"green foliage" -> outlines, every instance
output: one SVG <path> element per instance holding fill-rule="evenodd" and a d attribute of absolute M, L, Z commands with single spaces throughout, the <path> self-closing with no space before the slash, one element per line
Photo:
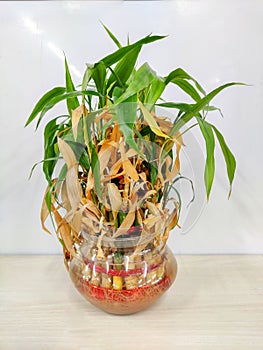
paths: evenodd
<path fill-rule="evenodd" d="M 203 119 L 197 116 L 197 120 L 204 138 L 206 145 L 206 159 L 205 168 L 204 179 L 206 188 L 207 198 L 208 200 L 210 195 L 210 194 L 214 178 L 215 168 L 215 162 L 214 155 L 215 143 L 214 136 L 212 128 L 212 126 Z"/>
<path fill-rule="evenodd" d="M 118 121 L 120 129 L 127 144 L 140 153 L 137 144 L 134 140 L 135 137 L 145 144 L 145 137 L 150 139 L 161 138 L 171 140 L 176 132 L 198 125 L 206 146 L 206 159 L 204 175 L 207 197 L 209 198 L 213 182 L 215 170 L 215 162 L 214 153 L 216 136 L 223 154 L 226 165 L 229 183 L 231 191 L 236 168 L 236 161 L 223 136 L 216 127 L 207 121 L 207 112 L 219 109 L 209 105 L 213 98 L 224 89 L 231 86 L 243 84 L 233 82 L 220 86 L 207 94 L 199 83 L 194 78 L 181 68 L 177 68 L 164 77 L 158 76 L 147 62 L 136 68 L 136 62 L 143 46 L 165 38 L 165 36 L 148 35 L 132 44 L 128 41 L 127 45 L 123 46 L 107 27 L 103 25 L 109 36 L 117 46 L 117 50 L 101 59 L 93 65 L 87 65 L 80 89 L 75 88 L 70 72 L 68 63 L 65 57 L 65 87 L 56 87 L 46 93 L 37 103 L 25 124 L 27 126 L 38 117 L 36 127 L 42 122 L 44 116 L 58 103 L 65 100 L 67 104 L 68 116 L 59 124 L 56 118 L 48 122 L 44 131 L 44 149 L 43 170 L 47 180 L 51 187 L 55 167 L 60 156 L 57 137 L 65 137 L 71 131 L 72 123 L 72 111 L 80 106 L 78 97 L 82 97 L 82 103 L 89 111 L 88 115 L 82 114 L 84 122 L 83 127 L 85 146 L 78 158 L 83 169 L 87 171 L 91 168 L 94 177 L 95 187 L 99 199 L 101 197 L 100 166 L 96 150 L 96 145 L 92 144 L 91 130 L 97 133 L 98 139 L 103 140 L 108 126 Z M 149 110 L 154 110 L 155 106 L 178 109 L 178 115 L 168 136 L 164 135 L 149 111 L 145 112 L 144 107 L 141 117 L 146 119 L 150 126 L 143 128 L 139 132 L 136 128 L 137 102 L 141 102 L 140 106 L 147 106 Z M 164 101 L 162 97 L 163 93 L 169 84 L 174 84 L 193 99 L 193 103 L 188 103 L 172 101 Z M 97 110 L 106 107 L 112 112 L 112 118 L 105 125 L 99 124 L 95 126 L 94 122 Z M 157 174 L 154 165 L 149 164 L 153 183 L 156 179 Z M 65 176 L 65 165 L 58 176 L 61 181 Z M 50 192 L 47 197 L 47 203 L 50 208 Z M 76 147 L 73 142 L 68 144 L 76 151 Z M 197 123 L 193 125 L 193 118 L 197 118 Z"/>
<path fill-rule="evenodd" d="M 66 92 L 69 93 L 76 91 L 72 80 L 68 65 L 66 58 L 65 56 L 65 72 L 66 88 Z M 77 97 L 75 96 L 76 97 L 68 98 L 66 99 L 67 103 L 68 111 L 71 116 L 72 110 L 76 109 L 79 105 L 79 102 Z"/>

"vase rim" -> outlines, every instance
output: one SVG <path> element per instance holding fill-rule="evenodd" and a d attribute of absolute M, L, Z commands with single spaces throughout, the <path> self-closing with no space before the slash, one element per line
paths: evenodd
<path fill-rule="evenodd" d="M 151 241 L 159 234 L 161 234 L 159 232 L 149 233 L 142 235 L 141 236 L 142 231 L 143 233 L 142 226 L 132 226 L 132 227 L 128 229 L 125 233 L 117 237 L 112 237 L 106 236 L 106 234 L 102 233 L 103 236 L 101 240 L 103 246 L 107 246 L 112 247 L 112 246 L 119 247 L 123 246 L 128 247 L 132 247 L 145 244 Z M 81 233 L 82 233 L 83 238 L 88 241 L 90 240 L 95 241 L 97 242 L 99 238 L 101 235 L 97 235 L 86 230 L 82 229 Z"/>

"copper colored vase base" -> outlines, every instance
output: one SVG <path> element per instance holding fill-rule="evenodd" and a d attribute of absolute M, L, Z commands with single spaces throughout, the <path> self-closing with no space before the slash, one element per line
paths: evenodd
<path fill-rule="evenodd" d="M 79 281 L 76 286 L 80 293 L 91 303 L 97 307 L 108 313 L 120 315 L 129 314 L 135 313 L 144 309 L 148 307 L 161 297 L 166 290 L 170 287 L 172 283 L 169 277 L 164 277 L 161 281 L 155 284 L 134 289 L 130 290 L 117 290 L 100 287 L 95 286 L 86 281 L 82 277 Z"/>

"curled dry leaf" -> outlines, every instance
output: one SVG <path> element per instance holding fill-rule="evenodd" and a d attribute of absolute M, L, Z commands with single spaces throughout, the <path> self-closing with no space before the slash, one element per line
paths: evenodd
<path fill-rule="evenodd" d="M 104 143 L 104 144 L 101 148 L 101 149 L 98 154 L 98 158 L 100 163 L 100 172 L 102 176 L 104 173 L 105 168 L 107 167 L 109 162 L 112 155 L 113 150 L 114 148 L 113 144 L 109 143 Z"/>
<path fill-rule="evenodd" d="M 145 106 L 140 106 L 144 116 L 143 124 L 150 125 L 151 130 L 155 133 L 157 145 L 154 149 L 152 164 L 156 164 L 157 173 L 155 183 L 151 181 L 151 170 L 145 166 L 145 160 L 132 148 L 127 145 L 120 130 L 117 122 L 107 127 L 105 139 L 95 142 L 99 163 L 102 188 L 102 202 L 96 198 L 94 175 L 91 167 L 84 172 L 83 167 L 79 167 L 74 153 L 68 143 L 62 139 L 58 138 L 59 149 L 67 165 L 68 170 L 65 179 L 61 184 L 61 206 L 52 198 L 52 212 L 58 227 L 57 233 L 64 245 L 64 249 L 71 255 L 75 254 L 74 242 L 81 243 L 80 231 L 85 231 L 98 237 L 97 247 L 99 256 L 103 259 L 104 253 L 102 245 L 104 234 L 117 238 L 126 234 L 133 225 L 139 225 L 142 229 L 136 249 L 136 254 L 146 247 L 151 236 L 155 247 L 166 242 L 169 232 L 177 222 L 178 207 L 176 208 L 169 217 L 167 209 L 163 210 L 163 197 L 158 200 L 158 194 L 163 193 L 165 184 L 171 181 L 178 173 L 180 165 L 179 155 L 182 143 L 181 135 L 176 131 L 173 140 L 167 136 L 171 129 L 171 123 L 162 117 L 158 117 L 149 112 L 145 112 Z M 79 120 L 86 112 L 81 105 L 73 113 L 74 136 L 76 140 Z M 106 110 L 96 118 L 95 123 L 105 123 L 110 116 Z M 49 213 L 44 202 L 41 217 L 43 228 L 48 232 L 44 223 Z M 169 154 L 172 144 L 176 144 L 176 157 L 174 162 Z M 141 149 L 148 153 L 151 143 L 147 146 L 141 143 Z M 62 217 L 59 211 L 63 207 L 68 212 Z M 142 128 L 138 120 L 138 131 Z M 94 134 L 94 125 L 90 131 Z M 119 227 L 113 229 L 117 222 Z M 121 221 L 118 214 L 122 215 Z M 86 154 L 90 154 L 89 149 Z"/>
<path fill-rule="evenodd" d="M 72 110 L 72 127 L 73 135 L 76 141 L 77 137 L 78 129 L 78 125 L 80 120 L 83 115 L 86 116 L 88 115 L 88 111 L 85 106 L 86 105 L 82 104 L 74 110 Z"/>
<path fill-rule="evenodd" d="M 41 209 L 40 216 L 41 223 L 43 230 L 49 234 L 51 234 L 51 233 L 47 228 L 45 224 L 46 221 L 50 213 L 47 205 L 46 200 L 47 195 L 50 190 L 50 186 L 48 185 L 45 191 L 44 197 L 42 203 Z M 54 193 L 52 193 L 51 196 L 51 211 L 55 210 L 54 209 L 55 198 L 54 197 Z M 61 184 L 59 184 L 56 189 L 56 195 L 58 195 L 60 191 L 61 188 Z M 57 185 L 57 178 L 56 178 L 52 180 L 52 185 L 55 186 Z"/>
<path fill-rule="evenodd" d="M 122 198 L 118 188 L 114 183 L 108 183 L 107 186 L 108 193 L 111 206 L 111 210 L 116 213 L 119 211 L 122 206 Z"/>
<path fill-rule="evenodd" d="M 133 165 L 131 164 L 130 160 L 126 159 L 123 160 L 123 165 L 124 171 L 126 176 L 130 177 L 132 180 L 137 181 L 139 180 L 139 177 L 137 172 Z"/>
<path fill-rule="evenodd" d="M 67 165 L 68 169 L 70 169 L 76 165 L 77 163 L 75 155 L 72 149 L 71 148 L 63 139 L 59 138 L 58 139 L 58 146 L 61 153 Z"/>
<path fill-rule="evenodd" d="M 59 211 L 55 210 L 53 212 L 57 226 L 57 234 L 62 237 L 63 242 L 65 245 L 66 249 L 70 252 L 71 256 L 74 256 L 75 254 L 74 245 L 73 247 L 73 242 L 71 234 L 71 230 L 70 226 L 65 220 L 58 212 Z"/>

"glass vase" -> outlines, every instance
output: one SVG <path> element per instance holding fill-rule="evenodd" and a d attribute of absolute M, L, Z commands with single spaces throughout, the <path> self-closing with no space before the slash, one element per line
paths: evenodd
<path fill-rule="evenodd" d="M 83 240 L 75 256 L 69 263 L 69 274 L 75 286 L 82 296 L 97 307 L 111 314 L 130 314 L 143 310 L 151 305 L 165 293 L 175 280 L 177 272 L 177 264 L 175 258 L 167 245 L 161 246 L 158 241 L 158 235 L 154 234 L 147 234 L 143 236 L 137 227 L 132 227 L 127 234 L 117 238 L 99 236 L 100 238 L 91 233 L 83 232 Z"/>

